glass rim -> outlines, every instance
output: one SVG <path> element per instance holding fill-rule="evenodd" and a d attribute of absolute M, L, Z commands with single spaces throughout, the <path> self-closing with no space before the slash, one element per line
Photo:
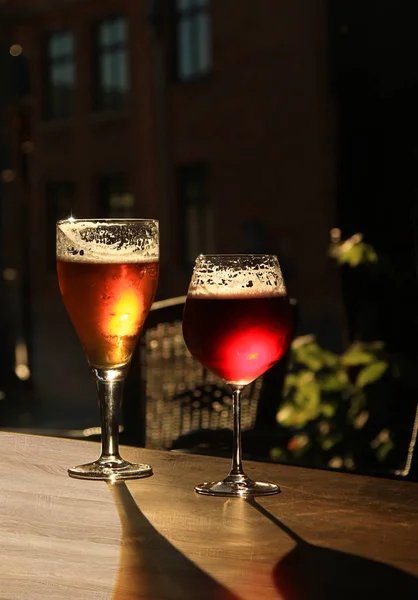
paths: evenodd
<path fill-rule="evenodd" d="M 209 254 L 201 254 L 196 257 L 196 261 L 203 258 L 241 258 L 245 257 L 254 258 L 278 258 L 276 254 L 260 253 L 233 253 L 229 254 L 225 253 L 213 253 Z"/>
<path fill-rule="evenodd" d="M 159 220 L 154 218 L 116 218 L 75 218 L 69 217 L 69 218 L 56 221 L 56 226 L 64 224 L 89 223 L 99 223 L 103 222 L 108 224 L 115 223 L 143 223 L 147 222 L 152 223 L 159 223 Z"/>

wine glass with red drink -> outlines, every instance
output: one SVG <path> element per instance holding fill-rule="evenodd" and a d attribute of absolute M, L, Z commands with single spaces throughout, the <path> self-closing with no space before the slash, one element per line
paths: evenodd
<path fill-rule="evenodd" d="M 189 351 L 200 363 L 228 383 L 232 391 L 233 405 L 233 447 L 232 466 L 229 474 L 224 480 L 204 483 L 195 487 L 195 491 L 202 494 L 228 496 L 271 495 L 281 491 L 275 483 L 254 482 L 244 473 L 242 463 L 240 408 L 241 395 L 243 388 L 263 374 L 284 355 L 289 346 L 293 325 L 292 313 L 278 259 L 273 255 L 221 255 L 200 255 L 196 260 L 186 300 L 183 318 L 183 335 Z"/>

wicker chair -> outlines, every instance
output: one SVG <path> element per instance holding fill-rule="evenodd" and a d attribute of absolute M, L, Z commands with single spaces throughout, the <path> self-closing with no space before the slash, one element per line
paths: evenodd
<path fill-rule="evenodd" d="M 190 355 L 183 340 L 182 329 L 182 318 L 185 296 L 154 303 L 132 363 L 125 390 L 123 409 L 124 432 L 121 439 L 124 443 L 158 449 L 177 449 L 214 454 L 228 453 L 231 445 L 232 405 L 230 392 L 226 384 L 203 367 Z M 283 359 L 265 375 L 246 387 L 243 395 L 241 415 L 244 445 L 257 458 L 265 458 L 270 444 L 266 432 L 272 433 L 279 438 L 285 432 L 276 425 L 276 415 L 285 373 L 286 360 Z"/>

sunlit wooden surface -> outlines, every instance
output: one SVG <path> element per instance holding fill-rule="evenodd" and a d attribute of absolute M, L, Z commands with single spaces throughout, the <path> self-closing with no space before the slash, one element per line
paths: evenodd
<path fill-rule="evenodd" d="M 282 494 L 258 500 L 254 505 L 240 499 L 226 499 L 198 496 L 193 491 L 193 484 L 225 475 L 230 462 L 220 459 L 136 449 L 124 449 L 124 457 L 149 461 L 154 467 L 154 477 L 114 486 L 103 483 L 69 479 L 66 467 L 97 458 L 98 444 L 16 434 L 0 433 L 0 600 L 59 600 L 134 600 L 240 599 L 339 600 L 418 598 L 418 484 L 255 463 L 247 464 L 248 475 L 281 483 Z"/>

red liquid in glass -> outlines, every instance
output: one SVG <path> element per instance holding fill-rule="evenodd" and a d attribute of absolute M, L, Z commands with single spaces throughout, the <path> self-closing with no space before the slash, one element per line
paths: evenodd
<path fill-rule="evenodd" d="M 186 344 L 191 354 L 204 366 L 229 383 L 246 385 L 260 376 L 282 357 L 289 346 L 293 324 L 291 307 L 286 296 L 268 296 L 260 297 L 247 296 L 237 297 L 215 297 L 187 296 L 183 319 L 183 333 Z"/>

